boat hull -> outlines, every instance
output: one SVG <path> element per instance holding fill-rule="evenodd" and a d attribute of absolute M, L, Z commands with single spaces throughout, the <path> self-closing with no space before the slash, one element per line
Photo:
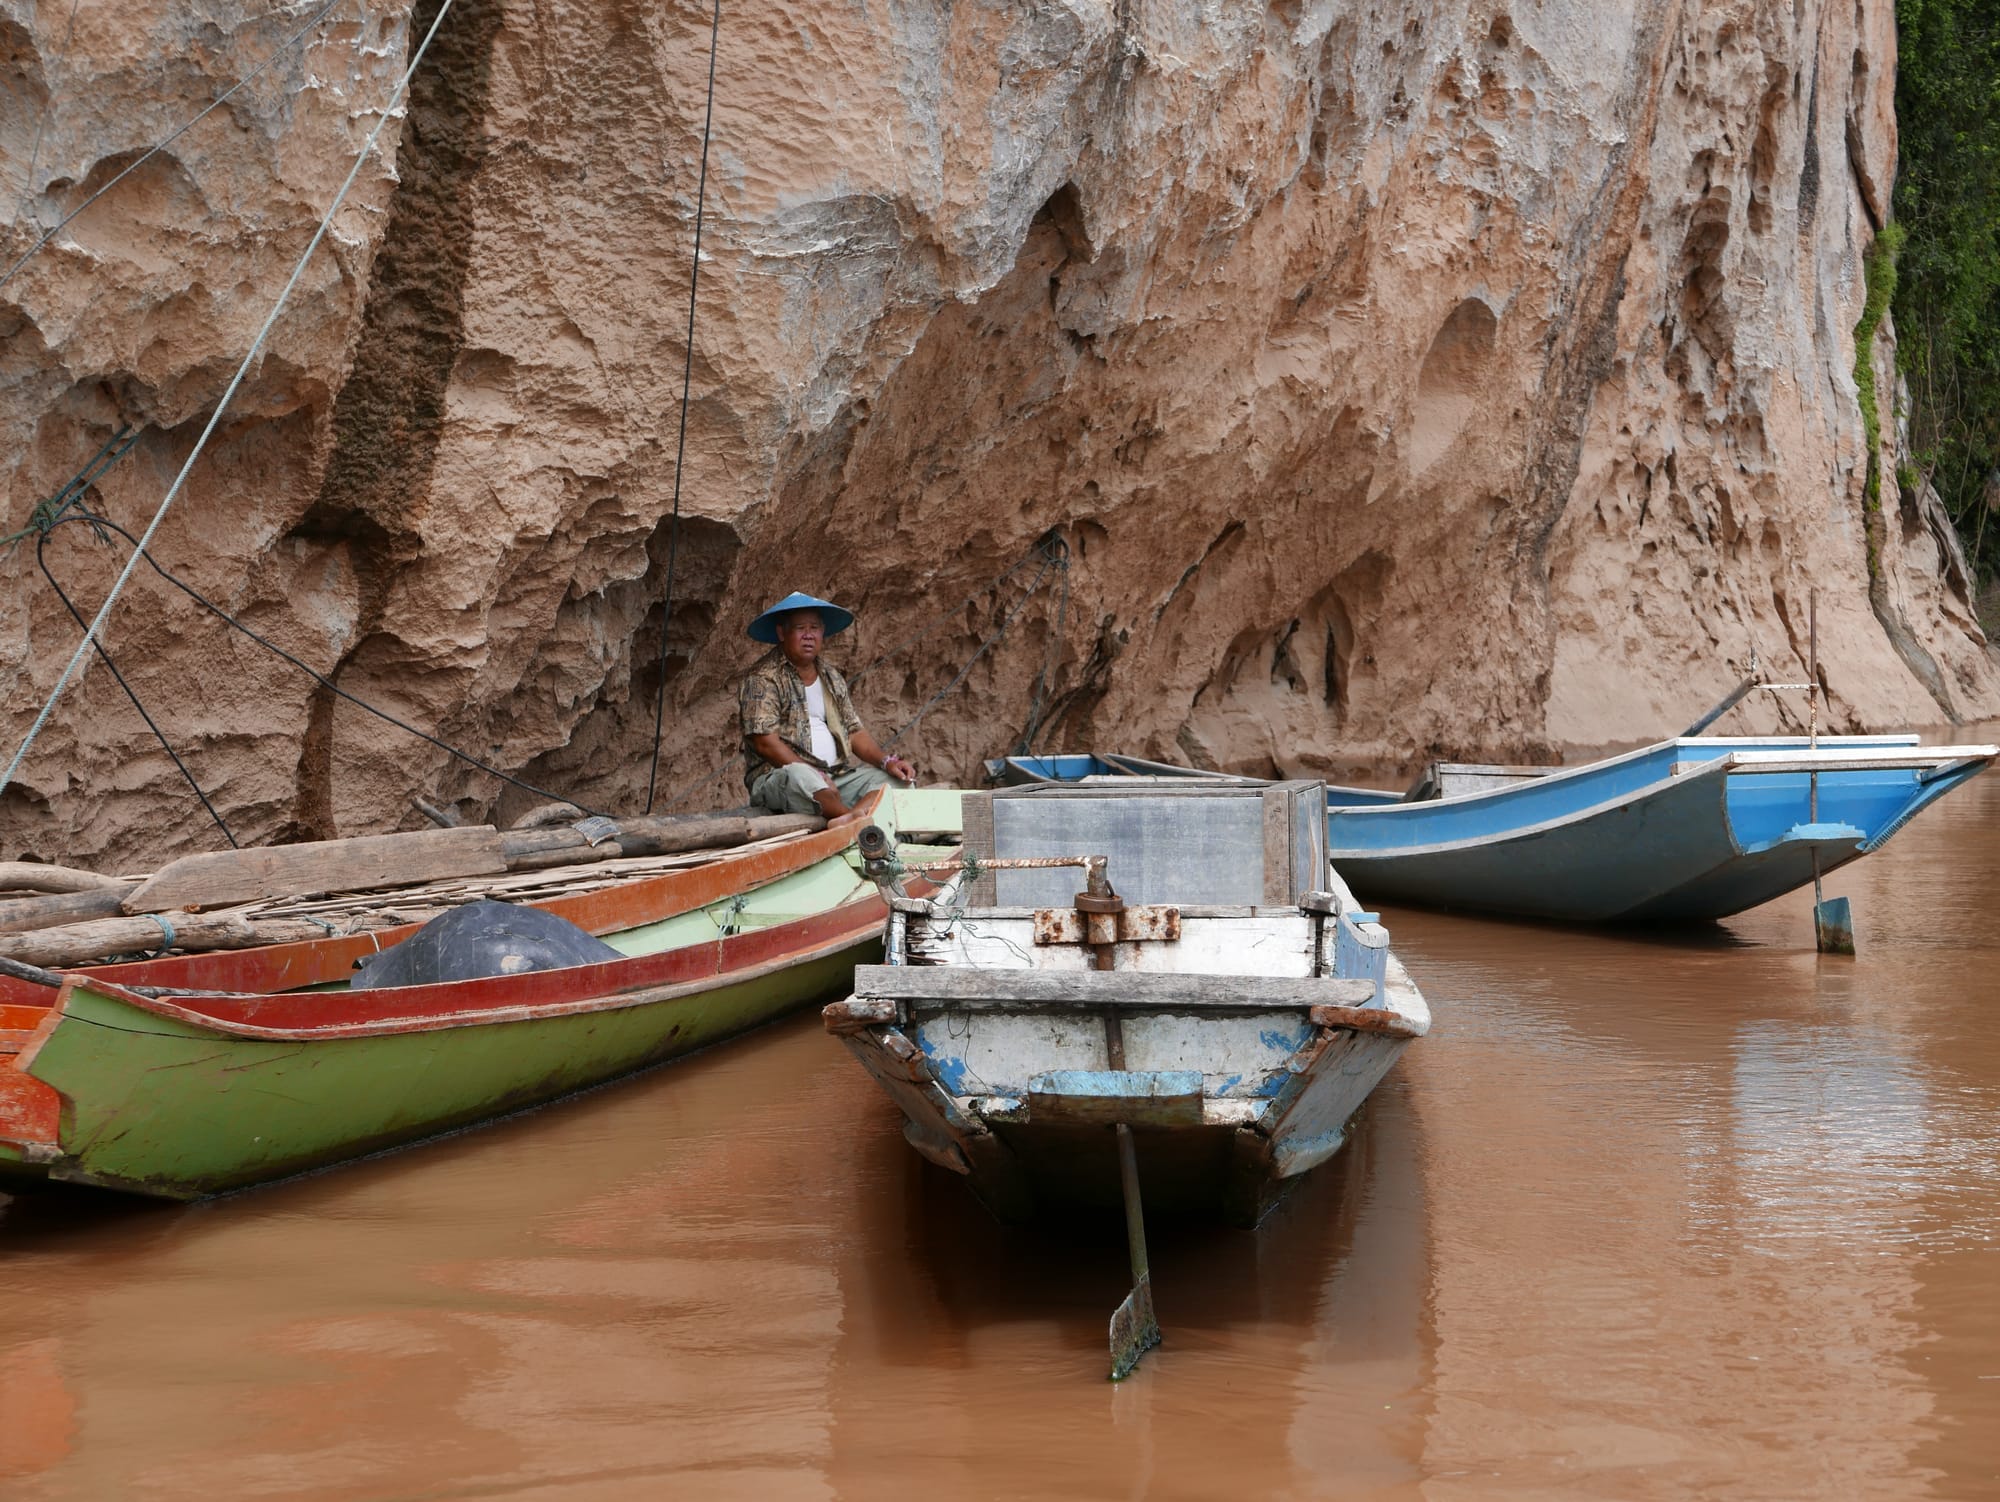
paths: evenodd
<path fill-rule="evenodd" d="M 868 902 L 843 917 L 839 931 L 806 949 L 708 981 L 667 987 L 684 994 L 452 1026 L 380 1030 L 324 1039 L 247 1036 L 144 1007 L 128 996 L 75 980 L 24 1062 L 25 1073 L 61 1099 L 54 1143 L 8 1141 L 0 1115 L 0 1190 L 38 1181 L 73 1182 L 168 1199 L 196 1199 L 288 1176 L 413 1142 L 562 1097 L 722 1041 L 794 1009 L 846 990 L 855 964 L 879 952 L 879 903 Z"/>
<path fill-rule="evenodd" d="M 1699 759 L 1687 743 L 1666 746 L 1492 792 L 1386 809 L 1329 808 L 1329 857 L 1364 899 L 1572 922 L 1684 922 L 1723 918 L 1779 897 L 1880 847 L 1909 819 L 1986 766 L 1992 747 L 1954 748 L 1970 754 L 1894 755 L 1788 756 L 1783 749 L 1736 752 Z"/>

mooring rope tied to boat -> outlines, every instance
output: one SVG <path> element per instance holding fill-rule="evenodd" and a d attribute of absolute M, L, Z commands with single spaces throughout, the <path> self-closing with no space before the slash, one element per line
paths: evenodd
<path fill-rule="evenodd" d="M 168 147 L 285 55 L 309 32 L 316 28 L 343 0 L 329 0 L 259 63 L 190 119 L 157 142 L 62 217 L 59 222 L 40 237 L 0 277 L 2 288 L 37 254 L 58 236 L 67 226 L 132 173 Z M 21 205 L 16 208 L 16 222 L 21 210 L 33 196 L 33 157 Z M 40 134 L 38 129 L 36 151 L 38 157 Z"/>
<path fill-rule="evenodd" d="M 203 429 L 197 441 L 99 609 L 4 772 L 0 772 L 0 794 L 10 786 L 28 752 L 48 722 L 59 699 L 91 651 L 110 614 L 209 441 L 268 338 L 302 276 L 390 120 L 399 117 L 401 103 L 419 66 L 455 0 L 441 0 L 440 8 L 331 203 L 293 269 L 291 275 Z"/>

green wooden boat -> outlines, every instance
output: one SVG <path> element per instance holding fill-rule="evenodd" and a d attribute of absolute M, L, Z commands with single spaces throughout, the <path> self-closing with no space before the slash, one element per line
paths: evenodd
<path fill-rule="evenodd" d="M 376 947 L 366 935 L 201 957 L 201 990 L 160 992 L 186 978 L 187 960 L 159 961 L 72 974 L 38 1006 L 13 989 L 0 1004 L 0 1191 L 58 1180 L 171 1199 L 194 1199 L 284 1177 L 439 1134 L 559 1097 L 708 1045 L 851 987 L 854 964 L 879 953 L 884 907 L 853 849 L 859 822 L 600 891 L 541 903 L 604 938 L 622 957 L 602 964 L 444 984 L 357 990 L 345 986 L 356 955 Z M 958 794 L 929 790 L 887 793 L 872 820 L 905 829 L 956 830 Z"/>

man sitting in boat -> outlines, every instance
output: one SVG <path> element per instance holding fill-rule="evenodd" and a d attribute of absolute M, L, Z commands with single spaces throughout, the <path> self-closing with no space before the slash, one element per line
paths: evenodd
<path fill-rule="evenodd" d="M 750 638 L 779 648 L 744 680 L 739 702 L 750 802 L 773 813 L 819 813 L 831 819 L 843 815 L 870 793 L 894 780 L 915 784 L 914 764 L 884 751 L 860 721 L 841 673 L 819 659 L 824 641 L 852 625 L 853 613 L 824 600 L 796 591 L 754 618 L 747 631 Z"/>

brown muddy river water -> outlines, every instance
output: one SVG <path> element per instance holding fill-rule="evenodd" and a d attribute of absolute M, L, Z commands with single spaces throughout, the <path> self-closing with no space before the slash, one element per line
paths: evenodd
<path fill-rule="evenodd" d="M 896 1114 L 810 1015 L 578 1102 L 338 1172 L 190 1209 L 51 1198 L 0 1203 L 0 1497 L 30 1499 L 424 1499 L 1132 1497 L 1241 1498 L 1883 1498 L 2000 1494 L 2000 779 L 1989 773 L 1829 885 L 1854 897 L 1862 954 L 1851 962 L 1812 954 L 1807 896 L 1687 936 L 1594 935 L 1390 910 L 1386 920 L 1438 1019 L 1364 1111 L 1353 1144 L 1257 1233 L 1155 1229 L 1155 1278 L 1167 1342 L 1126 1385 L 1103 1381 L 1105 1319 L 1128 1285 L 1115 1229 L 1074 1237 L 1004 1230 L 901 1143 Z"/>

